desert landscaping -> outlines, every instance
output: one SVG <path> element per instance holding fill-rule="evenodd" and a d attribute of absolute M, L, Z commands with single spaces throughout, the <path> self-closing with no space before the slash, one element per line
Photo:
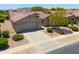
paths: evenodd
<path fill-rule="evenodd" d="M 12 48 L 16 48 L 20 46 L 26 45 L 30 45 L 28 44 L 39 42 L 43 40 L 46 40 L 46 42 L 50 40 L 50 39 L 54 39 L 55 40 L 54 38 L 61 36 L 62 37 L 70 35 L 74 33 L 77 33 L 79 30 L 79 19 L 78 21 L 79 13 L 78 15 L 79 11 L 79 10 L 71 10 L 67 9 L 69 10 L 62 8 L 55 8 L 47 9 L 40 7 L 32 7 L 32 10 L 28 12 L 26 11 L 9 11 L 11 10 L 7 11 L 0 11 L 0 51 L 4 51 Z M 40 50 L 41 45 L 40 47 L 36 48 L 33 47 L 33 49 L 37 49 Z M 63 40 L 65 41 L 60 40 L 62 41 L 62 44 L 66 44 L 63 42 L 66 41 L 66 39 Z M 29 49 L 29 51 L 32 51 L 32 49 Z M 68 38 L 67 41 L 68 43 L 68 39 L 69 41 L 70 43 L 70 41 Z"/>

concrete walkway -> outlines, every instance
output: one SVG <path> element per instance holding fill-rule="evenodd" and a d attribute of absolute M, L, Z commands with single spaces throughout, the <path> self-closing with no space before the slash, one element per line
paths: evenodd
<path fill-rule="evenodd" d="M 22 54 L 22 53 L 24 54 L 24 53 L 31 54 L 33 53 L 33 54 L 36 54 L 39 53 L 40 54 L 40 53 L 46 53 L 54 50 L 75 43 L 79 41 L 79 32 L 76 33 L 70 34 L 69 35 L 61 35 L 62 36 L 54 37 L 54 38 L 50 38 L 48 37 L 46 35 L 45 36 L 41 36 L 41 37 L 36 37 L 40 35 L 35 35 L 35 36 L 29 38 L 28 36 L 29 39 L 31 43 L 22 46 L 16 47 L 15 48 L 7 49 L 7 50 L 0 52 L 1 54 L 10 54 L 11 53 L 12 54 L 16 53 L 16 54 L 19 53 L 19 54 Z M 42 39 L 42 37 L 45 37 L 46 36 L 47 37 Z M 45 35 L 41 32 L 42 35 Z M 33 37 L 35 40 L 32 40 Z M 36 40 L 35 38 L 37 38 Z M 39 40 L 38 38 L 40 38 Z M 40 31 L 37 31 L 40 32 Z M 48 39 L 47 38 L 48 38 Z M 32 40 L 32 41 L 31 40 Z"/>

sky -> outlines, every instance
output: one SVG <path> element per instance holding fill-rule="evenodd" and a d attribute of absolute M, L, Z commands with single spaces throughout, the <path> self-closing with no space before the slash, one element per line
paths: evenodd
<path fill-rule="evenodd" d="M 79 8 L 79 4 L 0 4 L 0 9 L 4 10 L 9 9 L 15 9 L 19 8 L 28 7 L 40 6 L 46 8 L 57 7 L 70 8 Z"/>

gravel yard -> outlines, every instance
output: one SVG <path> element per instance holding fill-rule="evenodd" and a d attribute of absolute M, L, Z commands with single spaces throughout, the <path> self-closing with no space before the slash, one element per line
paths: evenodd
<path fill-rule="evenodd" d="M 19 46 L 26 44 L 28 44 L 29 43 L 27 39 L 25 37 L 23 40 L 19 41 L 14 41 L 13 39 L 9 38 L 8 41 L 9 41 L 8 45 L 9 43 L 9 48 L 11 48 Z"/>
<path fill-rule="evenodd" d="M 53 30 L 53 32 L 52 33 L 48 33 L 47 31 L 47 27 L 43 27 L 43 30 L 42 31 L 49 36 L 53 38 L 54 37 L 62 35 L 58 33 L 57 30 Z M 70 31 L 72 30 L 66 27 L 60 27 L 61 31 L 65 31 L 65 34 L 70 34 L 74 32 L 72 31 Z M 60 31 L 59 29 L 58 31 Z"/>
<path fill-rule="evenodd" d="M 59 36 L 61 35 L 56 32 L 50 33 L 46 32 L 48 31 L 43 30 L 43 32 L 47 34 L 48 36 L 53 37 Z"/>
<path fill-rule="evenodd" d="M 22 39 L 24 40 L 19 41 L 15 41 L 11 38 L 15 33 L 16 35 L 16 33 L 13 28 L 10 21 L 8 20 L 6 21 L 4 21 L 6 22 L 2 24 L 1 28 L 2 32 L 4 30 L 9 30 L 10 34 L 10 39 L 9 37 L 8 42 L 9 48 L 11 48 L 19 46 L 26 44 L 28 44 L 29 43 L 27 39 L 27 38 Z"/>

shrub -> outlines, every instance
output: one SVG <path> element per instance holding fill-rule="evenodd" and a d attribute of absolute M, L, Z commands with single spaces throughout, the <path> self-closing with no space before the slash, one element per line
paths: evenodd
<path fill-rule="evenodd" d="M 47 32 L 52 33 L 53 31 L 52 27 L 48 27 L 47 30 Z"/>
<path fill-rule="evenodd" d="M 6 48 L 4 47 L 8 46 L 8 42 L 7 38 L 0 38 L 0 48 Z"/>
<path fill-rule="evenodd" d="M 0 38 L 1 36 L 1 28 L 0 30 Z"/>
<path fill-rule="evenodd" d="M 78 31 L 78 28 L 74 26 L 70 26 L 68 27 L 74 31 Z"/>
<path fill-rule="evenodd" d="M 65 34 L 64 31 L 59 31 L 58 33 L 62 35 Z"/>
<path fill-rule="evenodd" d="M 56 29 L 55 25 L 54 27 L 53 25 L 52 29 Z"/>
<path fill-rule="evenodd" d="M 24 39 L 24 36 L 22 35 L 17 35 L 19 34 L 15 35 L 12 37 L 13 40 L 18 41 Z"/>
<path fill-rule="evenodd" d="M 7 30 L 3 31 L 2 34 L 3 38 L 9 38 L 9 31 Z"/>
<path fill-rule="evenodd" d="M 4 19 L 2 17 L 0 20 L 0 23 L 4 23 Z"/>

